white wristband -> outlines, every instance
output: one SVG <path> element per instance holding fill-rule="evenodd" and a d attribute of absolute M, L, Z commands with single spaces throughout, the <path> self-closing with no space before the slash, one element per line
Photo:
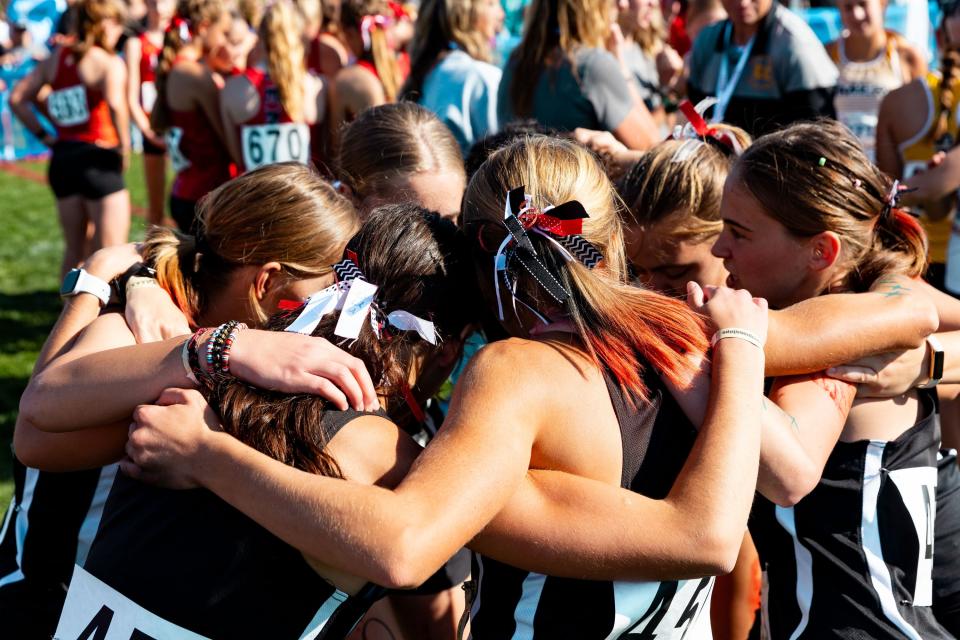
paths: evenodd
<path fill-rule="evenodd" d="M 755 346 L 763 352 L 763 344 L 759 337 L 753 332 L 747 329 L 735 328 L 725 328 L 717 331 L 713 336 L 711 340 L 711 347 L 715 347 L 719 341 L 728 338 L 735 338 L 743 340 Z"/>

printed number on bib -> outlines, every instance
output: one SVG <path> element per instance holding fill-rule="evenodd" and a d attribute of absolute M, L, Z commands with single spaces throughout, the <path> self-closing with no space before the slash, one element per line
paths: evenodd
<path fill-rule="evenodd" d="M 148 114 L 152 111 L 157 99 L 157 90 L 154 82 L 150 81 L 146 81 L 141 84 L 141 103 L 144 111 Z"/>
<path fill-rule="evenodd" d="M 621 597 L 616 594 L 618 610 L 627 610 L 641 604 L 643 612 L 636 618 L 637 622 L 625 629 L 621 626 L 615 625 L 614 631 L 621 635 L 610 635 L 620 640 L 658 640 L 662 638 L 690 640 L 705 640 L 712 637 L 709 620 L 710 598 L 713 586 L 713 578 L 705 578 L 698 580 L 690 580 L 675 582 L 650 583 L 651 588 L 656 587 L 656 592 L 629 604 L 624 598 L 621 606 Z"/>
<path fill-rule="evenodd" d="M 171 165 L 175 173 L 181 172 L 191 166 L 190 161 L 185 157 L 180 148 L 180 144 L 183 136 L 183 130 L 178 127 L 172 127 L 166 132 L 165 139 L 167 146 L 167 150 L 171 161 Z"/>
<path fill-rule="evenodd" d="M 305 164 L 309 161 L 310 141 L 309 130 L 306 124 L 289 123 L 242 126 L 242 139 L 243 159 L 247 170 L 252 170 L 265 165 L 282 162 L 295 161 Z"/>
<path fill-rule="evenodd" d="M 82 640 L 162 640 L 175 638 L 179 640 L 208 640 L 204 636 L 191 632 L 160 617 L 137 604 L 80 567 L 76 565 L 55 635 L 57 639 Z"/>
<path fill-rule="evenodd" d="M 47 102 L 48 113 L 59 126 L 73 126 L 89 122 L 89 112 L 85 88 L 80 85 L 50 92 Z"/>

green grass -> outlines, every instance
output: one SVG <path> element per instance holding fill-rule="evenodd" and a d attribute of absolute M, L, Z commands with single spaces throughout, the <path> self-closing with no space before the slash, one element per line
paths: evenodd
<path fill-rule="evenodd" d="M 63 247 L 52 191 L 44 184 L 38 184 L 0 171 L 0 295 L 0 423 L 0 441 L 3 445 L 0 455 L 0 514 L 5 509 L 13 490 L 11 457 L 7 444 L 11 442 L 20 396 L 26 385 L 37 355 L 61 308 L 57 292 L 59 285 L 59 269 Z M 146 197 L 140 157 L 134 155 L 127 178 L 133 204 L 146 207 Z M 45 175 L 46 161 L 20 162 L 21 167 Z M 143 238 L 143 220 L 134 217 L 131 235 L 135 238 Z"/>

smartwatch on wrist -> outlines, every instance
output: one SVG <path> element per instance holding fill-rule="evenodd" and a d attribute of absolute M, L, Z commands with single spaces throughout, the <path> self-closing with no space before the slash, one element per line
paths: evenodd
<path fill-rule="evenodd" d="M 88 293 L 93 295 L 99 299 L 102 306 L 108 305 L 111 295 L 111 288 L 109 284 L 101 279 L 90 274 L 81 268 L 75 268 L 66 275 L 60 290 L 61 297 L 68 297 L 75 296 L 81 293 Z"/>
<path fill-rule="evenodd" d="M 926 339 L 930 362 L 928 375 L 929 379 L 926 383 L 919 385 L 919 388 L 931 388 L 938 385 L 943 376 L 944 360 L 944 350 L 942 344 L 934 335 L 930 335 Z"/>

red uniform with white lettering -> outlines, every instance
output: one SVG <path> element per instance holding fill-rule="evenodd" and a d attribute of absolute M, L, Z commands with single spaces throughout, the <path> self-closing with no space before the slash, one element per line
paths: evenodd
<path fill-rule="evenodd" d="M 84 142 L 107 148 L 119 147 L 120 141 L 111 116 L 110 109 L 101 90 L 86 86 L 79 76 L 77 55 L 68 48 L 62 48 L 57 52 L 58 57 L 56 73 L 51 85 L 52 90 L 47 99 L 47 111 L 57 131 L 58 141 Z"/>
<path fill-rule="evenodd" d="M 278 88 L 265 70 L 250 66 L 244 73 L 245 78 L 257 89 L 260 105 L 258 113 L 238 127 L 245 170 L 248 171 L 269 164 L 287 161 L 296 161 L 307 163 L 310 157 L 310 128 L 307 124 L 294 122 L 282 105 Z"/>
<path fill-rule="evenodd" d="M 176 175 L 171 190 L 172 196 L 194 202 L 232 178 L 231 159 L 227 150 L 213 129 L 206 115 L 199 108 L 192 111 L 170 111 L 172 125 L 167 133 L 167 146 Z"/>

